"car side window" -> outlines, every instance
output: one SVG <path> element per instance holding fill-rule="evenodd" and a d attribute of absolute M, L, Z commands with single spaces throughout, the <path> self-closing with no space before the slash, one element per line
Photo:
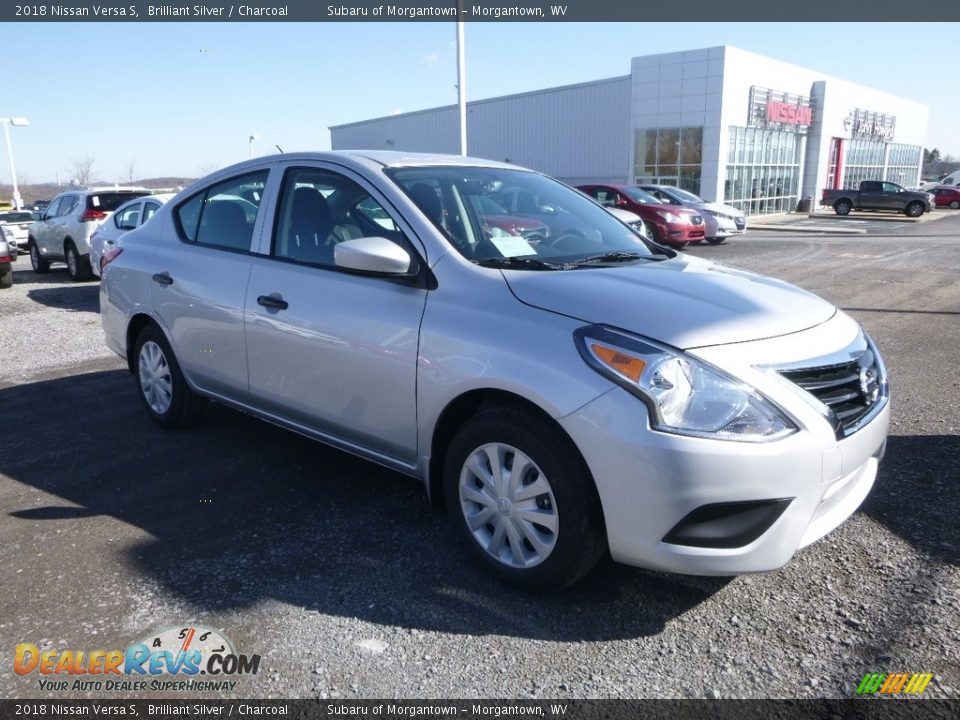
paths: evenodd
<path fill-rule="evenodd" d="M 113 215 L 114 224 L 118 229 L 127 230 L 133 229 L 137 227 L 141 207 L 141 203 L 136 203 Z"/>
<path fill-rule="evenodd" d="M 66 216 L 73 212 L 78 203 L 78 195 L 69 195 L 63 197 L 57 215 L 59 217 Z"/>
<path fill-rule="evenodd" d="M 289 168 L 284 177 L 272 244 L 271 254 L 275 257 L 307 264 L 331 267 L 335 266 L 334 249 L 338 243 L 362 237 L 381 236 L 405 245 L 403 233 L 389 212 L 359 184 L 340 174 L 316 168 Z"/>
<path fill-rule="evenodd" d="M 615 204 L 616 198 L 616 194 L 610 191 L 603 189 L 595 189 L 591 194 L 599 203 L 605 206 L 611 206 Z"/>
<path fill-rule="evenodd" d="M 881 189 L 885 192 L 894 193 L 901 191 L 901 187 L 893 183 L 884 182 Z"/>
<path fill-rule="evenodd" d="M 269 172 L 264 170 L 227 180 L 204 190 L 179 205 L 175 212 L 182 239 L 191 243 L 234 250 L 249 251 L 263 191 Z"/>
<path fill-rule="evenodd" d="M 44 219 L 51 219 L 57 217 L 62 198 L 58 198 L 53 201 L 47 208 L 43 216 Z"/>
<path fill-rule="evenodd" d="M 143 208 L 142 214 L 141 225 L 151 218 L 156 212 L 160 208 L 160 204 L 153 202 L 145 202 Z"/>

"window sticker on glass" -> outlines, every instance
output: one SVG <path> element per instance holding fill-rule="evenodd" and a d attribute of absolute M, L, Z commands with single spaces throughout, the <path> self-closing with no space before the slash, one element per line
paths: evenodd
<path fill-rule="evenodd" d="M 95 208 L 100 206 L 100 197 L 95 195 L 91 197 L 91 200 L 92 204 Z"/>
<path fill-rule="evenodd" d="M 490 240 L 499 252 L 505 257 L 515 257 L 531 255 L 536 255 L 537 251 L 523 238 L 518 236 L 503 235 L 491 237 Z"/>

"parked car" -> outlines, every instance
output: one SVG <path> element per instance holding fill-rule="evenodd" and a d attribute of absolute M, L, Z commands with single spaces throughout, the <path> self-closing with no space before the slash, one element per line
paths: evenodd
<path fill-rule="evenodd" d="M 49 205 L 51 201 L 45 200 L 36 200 L 32 206 L 32 210 L 37 211 L 42 213 Z"/>
<path fill-rule="evenodd" d="M 922 183 L 920 189 L 926 191 L 932 191 L 932 189 L 939 187 L 960 187 L 960 170 L 959 170 L 946 175 L 941 179 Z"/>
<path fill-rule="evenodd" d="M 645 238 L 650 239 L 650 237 L 645 224 L 640 216 L 632 212 L 617 207 L 607 206 L 605 208 L 609 213 L 622 222 L 628 225 Z"/>
<path fill-rule="evenodd" d="M 56 196 L 38 220 L 31 225 L 28 232 L 28 244 L 33 270 L 38 273 L 48 273 L 51 262 L 65 262 L 72 280 L 87 279 L 91 275 L 89 238 L 101 224 L 109 218 L 114 210 L 128 200 L 150 194 L 148 189 L 131 187 L 72 189 Z"/>
<path fill-rule="evenodd" d="M 28 228 L 38 218 L 40 214 L 29 211 L 11 211 L 0 213 L 0 232 L 12 243 L 11 251 L 15 260 L 18 250 L 27 250 Z"/>
<path fill-rule="evenodd" d="M 948 207 L 954 209 L 960 208 L 960 186 L 935 187 L 929 191 L 934 197 L 935 207 Z"/>
<path fill-rule="evenodd" d="M 506 164 L 468 158 L 366 151 L 286 154 L 253 159 L 217 172 L 182 191 L 105 256 L 100 296 L 107 345 L 127 362 L 147 414 L 165 428 L 183 427 L 195 420 L 206 397 L 422 480 L 432 500 L 445 503 L 457 533 L 478 561 L 503 580 L 529 589 L 552 590 L 581 579 L 607 551 L 618 562 L 684 573 L 725 574 L 771 570 L 843 522 L 868 495 L 885 449 L 890 409 L 886 372 L 876 346 L 851 317 L 826 301 L 788 284 L 679 253 L 644 240 L 594 202 L 549 177 Z M 479 201 L 504 185 L 521 187 L 576 216 L 594 235 L 528 241 L 520 236 L 486 232 Z M 439 213 L 415 199 L 420 185 L 430 186 L 451 212 Z M 253 223 L 231 198 L 257 189 Z"/>
<path fill-rule="evenodd" d="M 12 287 L 13 281 L 12 262 L 15 258 L 12 254 L 10 248 L 10 242 L 4 236 L 0 236 L 0 289 L 6 289 Z"/>
<path fill-rule="evenodd" d="M 160 207 L 174 196 L 171 192 L 138 197 L 119 206 L 112 214 L 109 220 L 100 225 L 90 237 L 90 264 L 92 272 L 99 277 L 101 273 L 100 268 L 101 259 L 108 250 L 118 245 L 120 238 L 127 232 L 138 227 L 151 218 Z"/>
<path fill-rule="evenodd" d="M 694 194 L 676 187 L 661 185 L 644 185 L 639 187 L 666 204 L 690 208 L 700 213 L 703 218 L 705 231 L 705 238 L 709 244 L 719 244 L 731 236 L 745 233 L 747 222 L 744 213 L 736 208 L 719 203 L 708 202 Z"/>
<path fill-rule="evenodd" d="M 919 217 L 931 210 L 934 204 L 933 194 L 923 191 L 910 191 L 895 183 L 884 181 L 875 181 L 865 180 L 860 183 L 859 190 L 841 189 L 824 189 L 820 205 L 833 207 L 837 215 L 846 216 L 854 209 L 891 210 L 902 212 L 909 217 Z"/>
<path fill-rule="evenodd" d="M 602 205 L 616 207 L 633 212 L 643 219 L 653 241 L 677 247 L 700 242 L 705 236 L 703 217 L 695 210 L 667 205 L 638 187 L 621 185 L 585 185 L 578 188 Z"/>

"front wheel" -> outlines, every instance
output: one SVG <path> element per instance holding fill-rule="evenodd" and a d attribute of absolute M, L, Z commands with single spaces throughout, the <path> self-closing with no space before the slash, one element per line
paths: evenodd
<path fill-rule="evenodd" d="M 138 337 L 135 349 L 136 364 L 135 369 L 140 396 L 150 416 L 161 426 L 171 429 L 186 427 L 194 423 L 199 413 L 201 400 L 187 385 L 170 345 L 161 331 L 154 326 L 147 326 Z"/>
<path fill-rule="evenodd" d="M 924 204 L 920 202 L 911 202 L 906 207 L 904 211 L 908 217 L 915 218 L 922 216 L 925 210 Z"/>
<path fill-rule="evenodd" d="M 29 242 L 29 251 L 33 272 L 37 274 L 44 274 L 48 273 L 50 269 L 50 265 L 49 261 L 44 260 L 40 254 L 39 249 L 35 240 L 31 239 Z"/>
<path fill-rule="evenodd" d="M 713 238 L 706 238 L 708 244 L 715 245 L 720 244 L 724 242 L 726 238 L 720 237 Z"/>
<path fill-rule="evenodd" d="M 449 446 L 444 467 L 444 489 L 447 508 L 456 530 L 477 560 L 499 579 L 526 590 L 545 592 L 562 589 L 587 575 L 607 549 L 599 499 L 588 469 L 570 439 L 546 417 L 517 406 L 500 406 L 480 412 L 459 430 Z"/>
<path fill-rule="evenodd" d="M 955 200 L 950 203 L 949 207 L 952 209 L 960 209 L 960 201 L 956 200 Z"/>
<path fill-rule="evenodd" d="M 842 199 L 835 202 L 834 209 L 837 215 L 846 216 L 851 212 L 852 208 L 852 203 L 848 200 Z"/>

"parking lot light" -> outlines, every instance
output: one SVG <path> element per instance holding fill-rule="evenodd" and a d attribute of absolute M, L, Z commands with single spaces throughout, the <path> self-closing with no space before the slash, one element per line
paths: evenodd
<path fill-rule="evenodd" d="M 256 140 L 260 139 L 259 134 L 254 133 L 249 136 L 249 157 L 252 159 L 254 156 L 253 145 Z"/>
<path fill-rule="evenodd" d="M 20 126 L 28 126 L 29 122 L 26 118 L 20 117 L 9 117 L 5 118 L 0 118 L 0 123 L 3 124 L 6 142 L 7 152 L 9 160 L 12 180 L 14 208 L 18 211 L 22 209 L 22 200 L 19 192 L 9 130 L 9 125 Z"/>

